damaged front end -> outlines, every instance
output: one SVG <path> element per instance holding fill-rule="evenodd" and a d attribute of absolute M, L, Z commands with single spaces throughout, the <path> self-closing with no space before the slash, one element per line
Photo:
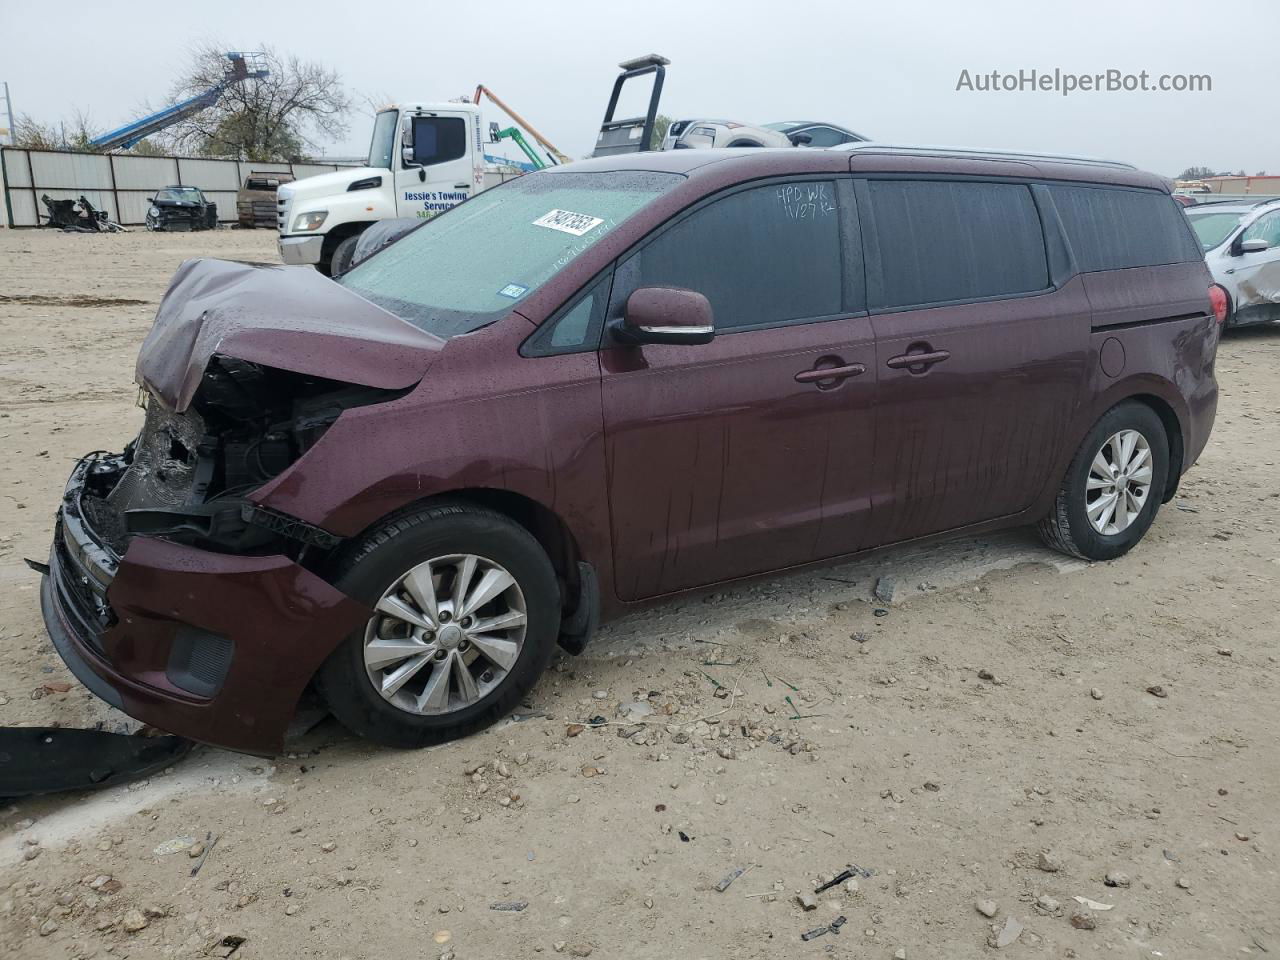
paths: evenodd
<path fill-rule="evenodd" d="M 133 535 L 163 536 L 170 541 L 230 553 L 278 552 L 298 559 L 307 548 L 326 550 L 338 544 L 338 538 L 319 528 L 252 503 L 246 496 L 285 470 L 311 448 L 346 409 L 397 399 L 406 392 L 345 384 L 216 355 L 211 358 L 191 405 L 180 414 L 169 410 L 153 399 L 146 403 L 146 419 L 140 435 L 119 455 L 96 455 L 82 501 L 84 511 L 112 548 L 122 553 Z"/>
<path fill-rule="evenodd" d="M 420 380 L 439 343 L 308 270 L 202 261 L 183 266 L 166 297 L 137 363 L 146 412 L 142 429 L 121 453 L 92 453 L 76 464 L 65 490 L 42 587 L 42 609 L 53 643 L 74 674 L 95 694 L 137 719 L 180 736 L 251 753 L 269 754 L 279 749 L 300 695 L 324 659 L 370 612 L 325 580 L 326 561 L 341 542 L 332 532 L 253 502 L 254 491 L 300 463 L 345 411 L 402 398 Z"/>

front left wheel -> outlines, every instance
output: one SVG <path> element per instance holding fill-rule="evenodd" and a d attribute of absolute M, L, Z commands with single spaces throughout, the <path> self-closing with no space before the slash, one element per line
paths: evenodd
<path fill-rule="evenodd" d="M 553 653 L 560 624 L 560 596 L 554 569 L 542 547 L 526 530 L 496 512 L 465 504 L 441 504 L 398 516 L 364 537 L 344 562 L 335 585 L 371 608 L 374 614 L 329 657 L 317 678 L 321 693 L 339 720 L 356 734 L 392 747 L 421 747 L 461 737 L 488 726 L 509 712 L 532 689 Z"/>

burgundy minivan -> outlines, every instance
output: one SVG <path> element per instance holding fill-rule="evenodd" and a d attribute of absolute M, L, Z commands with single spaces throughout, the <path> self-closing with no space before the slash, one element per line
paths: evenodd
<path fill-rule="evenodd" d="M 460 736 L 497 720 L 533 687 L 557 643 L 579 653 L 600 621 L 654 598 L 923 537 L 1036 523 L 1052 546 L 1091 560 L 1119 557 L 1141 538 L 1207 441 L 1216 407 L 1214 360 L 1224 305 L 1190 229 L 1161 179 L 1118 163 L 858 145 L 828 150 L 705 150 L 625 155 L 552 168 L 492 189 L 400 238 L 334 282 L 306 268 L 200 260 L 183 265 L 163 301 L 136 368 L 148 400 L 142 433 L 120 454 L 90 453 L 71 473 L 42 589 L 43 615 L 58 650 L 86 687 L 138 719 L 197 740 L 259 754 L 277 750 L 300 695 L 311 681 L 348 728 L 381 743 L 414 747 Z"/>

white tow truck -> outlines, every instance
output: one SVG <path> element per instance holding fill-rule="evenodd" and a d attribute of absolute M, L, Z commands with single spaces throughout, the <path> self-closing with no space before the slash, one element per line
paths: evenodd
<path fill-rule="evenodd" d="M 565 155 L 483 84 L 476 87 L 473 99 L 438 103 L 412 101 L 383 107 L 376 115 L 367 166 L 341 170 L 281 185 L 276 193 L 280 256 L 285 264 L 312 265 L 327 275 L 339 275 L 350 266 L 360 236 L 375 223 L 392 219 L 430 218 L 507 179 L 547 165 L 568 162 Z M 667 60 L 654 54 L 621 63 L 595 155 L 649 149 Z M 646 116 L 622 120 L 613 119 L 620 89 L 625 80 L 653 75 L 654 83 Z M 515 126 L 501 131 L 495 122 L 484 136 L 479 103 L 485 95 L 530 135 L 546 156 L 540 158 Z M 527 163 L 486 155 L 485 143 L 512 139 L 532 162 Z"/>
<path fill-rule="evenodd" d="M 340 170 L 281 185 L 276 196 L 280 255 L 285 264 L 311 264 L 326 274 L 341 273 L 349 262 L 359 235 L 374 222 L 392 218 L 429 218 L 462 202 L 486 188 L 518 174 L 518 166 L 486 162 L 479 106 L 466 102 L 409 102 L 384 107 L 376 116 L 367 166 Z"/>

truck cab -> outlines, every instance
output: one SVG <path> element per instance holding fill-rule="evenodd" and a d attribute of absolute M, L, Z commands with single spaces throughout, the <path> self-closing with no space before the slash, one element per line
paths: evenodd
<path fill-rule="evenodd" d="M 487 186 L 480 109 L 469 102 L 409 102 L 385 107 L 376 114 L 367 166 L 350 168 L 281 185 L 276 196 L 280 254 L 284 264 L 313 265 L 327 276 L 341 273 L 350 262 L 359 235 L 374 222 L 391 218 L 430 218 L 462 202 Z"/>

